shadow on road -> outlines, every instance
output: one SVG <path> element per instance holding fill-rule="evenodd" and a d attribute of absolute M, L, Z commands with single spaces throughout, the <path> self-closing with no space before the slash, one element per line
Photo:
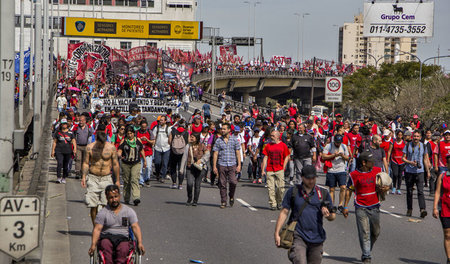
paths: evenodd
<path fill-rule="evenodd" d="M 417 260 L 404 258 L 399 258 L 399 260 L 405 263 L 409 263 L 422 264 L 438 264 L 437 262 L 433 262 L 421 260 Z"/>
<path fill-rule="evenodd" d="M 220 204 L 203 203 L 198 203 L 198 206 L 203 206 L 216 207 L 220 207 Z M 181 205 L 186 206 L 186 203 L 185 202 L 171 201 L 167 201 L 164 203 L 168 204 Z"/>
<path fill-rule="evenodd" d="M 265 185 L 263 184 L 243 184 L 240 186 L 245 187 L 261 188 L 265 188 Z"/>
<path fill-rule="evenodd" d="M 338 262 L 347 263 L 361 263 L 360 260 L 359 260 L 356 258 L 340 256 L 325 256 L 322 258 L 333 260 Z"/>
<path fill-rule="evenodd" d="M 83 200 L 67 200 L 67 202 L 78 203 L 86 204 L 85 203 L 85 201 Z"/>
<path fill-rule="evenodd" d="M 68 231 L 58 230 L 58 232 L 65 235 L 70 234 L 68 235 L 79 236 L 86 236 L 90 237 L 92 234 L 91 232 L 85 231 Z"/>

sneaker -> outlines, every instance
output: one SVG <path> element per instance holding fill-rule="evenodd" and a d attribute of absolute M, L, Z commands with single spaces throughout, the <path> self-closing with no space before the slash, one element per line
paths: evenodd
<path fill-rule="evenodd" d="M 62 178 L 57 178 L 57 183 L 61 183 L 62 182 Z"/>
<path fill-rule="evenodd" d="M 339 205 L 338 208 L 337 208 L 340 213 L 342 213 L 344 209 L 345 208 L 341 205 Z"/>
<path fill-rule="evenodd" d="M 183 189 L 183 186 L 182 185 L 178 185 L 178 189 L 181 190 Z"/>
<path fill-rule="evenodd" d="M 177 184 L 172 184 L 171 187 L 171 189 L 177 189 Z"/>
<path fill-rule="evenodd" d="M 186 201 L 186 206 L 191 206 L 192 204 L 191 200 L 189 198 L 187 202 Z"/>
<path fill-rule="evenodd" d="M 230 198 L 229 203 L 231 208 L 232 206 L 233 208 L 234 202 L 234 198 Z"/>
<path fill-rule="evenodd" d="M 412 210 L 407 210 L 406 216 L 409 217 L 413 216 L 412 215 Z"/>
<path fill-rule="evenodd" d="M 365 258 L 367 259 L 363 259 L 363 263 L 366 264 L 368 263 L 369 264 L 371 263 L 371 259 L 369 258 Z"/>
<path fill-rule="evenodd" d="M 225 209 L 226 205 L 226 203 L 221 203 L 220 207 L 221 209 Z"/>
<path fill-rule="evenodd" d="M 60 183 L 65 184 L 66 184 L 66 179 L 64 178 L 62 178 Z"/>
<path fill-rule="evenodd" d="M 281 210 L 282 209 L 282 205 L 277 205 L 277 210 Z"/>
<path fill-rule="evenodd" d="M 150 187 L 150 180 L 145 181 L 144 183 L 146 187 Z"/>
<path fill-rule="evenodd" d="M 289 184 L 290 186 L 294 186 L 294 182 L 292 181 L 293 180 L 289 181 Z"/>
<path fill-rule="evenodd" d="M 425 209 L 421 209 L 420 212 L 420 216 L 421 218 L 425 218 L 427 215 L 427 211 Z"/>
<path fill-rule="evenodd" d="M 258 183 L 256 179 L 254 180 L 253 181 L 254 184 Z"/>
<path fill-rule="evenodd" d="M 402 192 L 399 190 L 397 190 L 397 195 L 402 195 Z"/>
<path fill-rule="evenodd" d="M 135 199 L 133 202 L 135 206 L 138 206 L 139 202 L 140 204 L 140 199 Z"/>
<path fill-rule="evenodd" d="M 197 201 L 194 201 L 192 204 L 192 206 L 197 206 L 198 202 L 197 204 Z"/>
<path fill-rule="evenodd" d="M 258 184 L 262 184 L 262 179 L 260 177 L 257 182 Z"/>
<path fill-rule="evenodd" d="M 391 194 L 396 194 L 396 188 L 392 188 L 392 190 Z"/>
<path fill-rule="evenodd" d="M 272 206 L 271 205 L 270 210 L 275 211 L 277 209 L 276 206 Z"/>
<path fill-rule="evenodd" d="M 144 184 L 140 183 L 139 184 L 139 185 L 141 188 L 144 187 Z"/>

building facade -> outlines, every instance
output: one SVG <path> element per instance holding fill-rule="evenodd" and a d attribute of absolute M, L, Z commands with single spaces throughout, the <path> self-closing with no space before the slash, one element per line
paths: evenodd
<path fill-rule="evenodd" d="M 67 54 L 67 45 L 70 43 L 86 42 L 99 44 L 103 43 L 113 48 L 130 49 L 134 47 L 148 45 L 163 49 L 172 48 L 176 48 L 188 51 L 194 50 L 196 45 L 195 41 L 140 39 L 83 38 L 60 36 L 61 28 L 60 22 L 62 17 L 75 17 L 94 18 L 117 19 L 144 20 L 163 20 L 196 21 L 196 14 L 197 4 L 196 0 L 46 0 L 49 1 L 48 10 L 50 20 L 49 27 L 51 28 L 53 17 L 54 47 L 55 55 L 60 54 L 62 58 L 66 58 Z M 25 0 L 24 3 L 25 22 L 24 37 L 24 45 L 27 50 L 31 40 L 30 27 L 32 23 L 31 14 L 31 1 Z M 20 28 L 20 0 L 15 0 L 16 28 L 15 50 L 19 52 Z"/>
<path fill-rule="evenodd" d="M 341 27 L 339 29 L 339 62 L 346 64 L 351 64 L 361 66 L 367 65 L 378 66 L 384 63 L 395 63 L 401 61 L 413 61 L 416 59 L 409 54 L 398 52 L 395 49 L 417 55 L 417 42 L 415 38 L 395 38 L 373 37 L 368 38 L 363 36 L 363 15 L 360 14 L 354 17 L 354 23 L 346 23 Z"/>

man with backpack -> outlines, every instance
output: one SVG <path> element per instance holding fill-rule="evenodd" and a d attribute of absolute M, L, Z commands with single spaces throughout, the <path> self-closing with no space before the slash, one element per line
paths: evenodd
<path fill-rule="evenodd" d="M 323 216 L 329 221 L 333 221 L 336 216 L 335 212 L 336 210 L 332 203 L 331 198 L 327 190 L 316 185 L 316 181 L 317 175 L 315 167 L 311 165 L 305 165 L 302 170 L 302 183 L 290 188 L 285 195 L 282 203 L 282 207 L 276 225 L 274 236 L 276 247 L 281 245 L 280 231 L 287 218 L 289 223 L 296 220 L 293 242 L 288 254 L 290 261 L 295 264 L 319 264 L 322 260 L 323 244 L 326 238 L 326 234 L 323 225 Z M 291 213 L 288 220 L 289 210 Z"/>
<path fill-rule="evenodd" d="M 181 166 L 182 160 L 188 141 L 189 134 L 186 128 L 186 123 L 184 119 L 181 119 L 178 123 L 176 128 L 172 129 L 169 137 L 168 142 L 170 146 L 170 172 L 172 180 L 172 189 L 182 189 L 182 185 L 184 178 L 184 174 L 180 172 L 181 170 Z M 178 177 L 178 187 L 176 183 Z"/>
<path fill-rule="evenodd" d="M 153 128 L 152 133 L 155 137 L 154 154 L 154 160 L 156 176 L 157 181 L 163 183 L 166 176 L 170 153 L 169 136 L 172 129 L 166 124 L 167 120 L 167 116 L 161 116 L 158 121 L 158 125 Z"/>

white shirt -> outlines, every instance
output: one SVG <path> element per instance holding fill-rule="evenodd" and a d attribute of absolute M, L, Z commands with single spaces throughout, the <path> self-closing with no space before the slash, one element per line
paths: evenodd
<path fill-rule="evenodd" d="M 168 142 L 169 136 L 171 132 L 172 128 L 170 127 L 167 128 L 167 135 L 166 132 L 166 127 L 167 125 L 163 127 L 160 127 L 160 125 L 156 126 L 155 126 L 152 132 L 155 137 L 156 142 L 155 143 L 154 150 L 161 152 L 165 152 L 170 150 L 170 146 Z M 159 132 L 157 135 L 158 129 L 159 126 Z"/>
<path fill-rule="evenodd" d="M 66 106 L 67 104 L 67 99 L 65 97 L 61 96 L 59 96 L 56 100 L 58 109 L 59 108 L 63 108 L 65 104 Z"/>

